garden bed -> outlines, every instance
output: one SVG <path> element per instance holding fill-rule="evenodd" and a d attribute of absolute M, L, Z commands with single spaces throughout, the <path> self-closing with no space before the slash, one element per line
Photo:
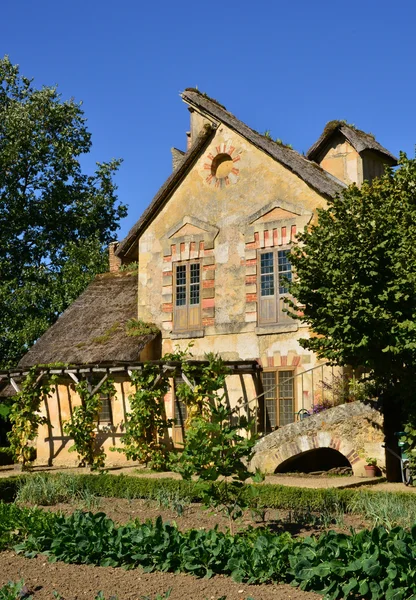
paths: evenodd
<path fill-rule="evenodd" d="M 233 582 L 230 577 L 216 576 L 210 579 L 197 579 L 188 574 L 157 573 L 145 573 L 140 569 L 129 571 L 118 568 L 68 564 L 59 562 L 49 563 L 43 555 L 30 559 L 18 556 L 9 551 L 0 553 L 0 585 L 22 578 L 33 595 L 33 600 L 53 600 L 53 590 L 57 592 L 66 600 L 93 600 L 98 591 L 102 591 L 107 600 L 112 596 L 116 596 L 119 600 L 138 600 L 145 596 L 152 600 L 159 594 L 163 596 L 168 589 L 173 588 L 169 600 L 216 600 L 225 595 L 228 600 L 244 600 L 250 596 L 255 600 L 317 600 L 323 596 L 310 592 L 304 592 L 289 585 L 249 585 Z"/>
<path fill-rule="evenodd" d="M 229 526 L 229 520 L 221 513 L 208 509 L 197 503 L 186 503 L 178 501 L 169 502 L 170 506 L 161 506 L 159 502 L 150 500 L 138 499 L 129 500 L 98 497 L 88 497 L 83 500 L 76 500 L 68 503 L 59 503 L 43 508 L 54 512 L 61 512 L 66 515 L 73 513 L 76 509 L 89 510 L 94 513 L 103 512 L 110 518 L 118 524 L 125 524 L 129 521 L 137 519 L 140 523 L 149 519 L 153 521 L 160 516 L 164 522 L 175 522 L 180 530 L 185 531 L 191 529 L 212 529 L 217 526 L 220 531 L 226 531 Z M 357 530 L 370 527 L 370 523 L 359 515 L 347 514 L 325 514 L 303 510 L 268 509 L 258 515 L 246 511 L 243 517 L 235 521 L 235 530 L 239 531 L 251 527 L 268 527 L 272 530 L 278 532 L 289 531 L 293 536 L 318 535 L 324 530 L 333 530 L 339 532 L 349 532 L 351 527 Z M 24 506 L 34 506 L 33 504 L 24 502 Z"/>

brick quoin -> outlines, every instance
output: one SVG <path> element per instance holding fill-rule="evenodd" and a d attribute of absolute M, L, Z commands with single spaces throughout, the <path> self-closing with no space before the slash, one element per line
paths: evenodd
<path fill-rule="evenodd" d="M 210 265 L 205 265 L 203 266 L 203 270 L 206 271 L 215 270 L 216 266 L 217 265 L 214 264 Z"/>
<path fill-rule="evenodd" d="M 172 312 L 173 308 L 173 303 L 165 303 L 163 304 L 162 305 L 162 311 L 165 312 Z"/>
<path fill-rule="evenodd" d="M 256 302 L 257 300 L 257 294 L 246 294 L 246 302 Z"/>
<path fill-rule="evenodd" d="M 215 299 L 213 298 L 210 298 L 206 299 L 202 299 L 202 309 L 206 308 L 210 308 L 215 306 Z"/>
<path fill-rule="evenodd" d="M 296 225 L 292 225 L 291 228 L 291 240 L 293 241 L 296 235 Z"/>
<path fill-rule="evenodd" d="M 202 321 L 202 325 L 205 326 L 213 326 L 215 323 L 215 319 L 213 318 L 203 318 Z"/>
<path fill-rule="evenodd" d="M 206 280 L 202 281 L 202 287 L 205 288 L 214 288 L 215 286 L 215 280 L 213 279 L 211 280 Z"/>
<path fill-rule="evenodd" d="M 245 281 L 246 285 L 249 285 L 257 282 L 257 276 L 255 275 L 248 275 L 250 276 L 246 276 L 246 280 Z"/>
<path fill-rule="evenodd" d="M 163 261 L 166 262 L 171 262 L 172 260 L 172 256 L 165 256 L 164 258 L 163 256 Z"/>

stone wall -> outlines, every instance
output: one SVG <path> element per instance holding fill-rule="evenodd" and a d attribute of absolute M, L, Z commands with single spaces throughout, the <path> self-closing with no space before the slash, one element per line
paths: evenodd
<path fill-rule="evenodd" d="M 258 468 L 266 474 L 273 474 L 279 466 L 289 459 L 319 448 L 331 448 L 343 454 L 352 466 L 354 474 L 360 476 L 364 475 L 365 457 L 377 457 L 377 464 L 383 470 L 385 466 L 385 452 L 382 446 L 384 440 L 382 415 L 372 407 L 359 402 L 353 402 L 332 408 L 298 422 L 283 427 L 267 435 L 257 443 L 251 465 L 253 470 Z"/>

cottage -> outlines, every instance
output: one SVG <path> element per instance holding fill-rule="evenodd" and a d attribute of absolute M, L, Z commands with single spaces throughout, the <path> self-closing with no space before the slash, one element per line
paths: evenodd
<path fill-rule="evenodd" d="M 62 370 L 62 383 L 44 409 L 53 428 L 45 426 L 40 433 L 37 446 L 39 463 L 73 464 L 77 457 L 67 452 L 69 444 L 61 425 L 70 416 L 71 406 L 80 401 L 71 389 L 72 380 L 85 376 L 95 383 L 103 372 L 115 376 L 117 393 L 115 398 L 103 399 L 102 411 L 98 417 L 105 448 L 119 443 L 124 415 L 128 408 L 129 370 L 145 360 L 158 360 L 177 346 L 183 350 L 193 341 L 192 358 L 202 361 L 207 352 L 219 353 L 233 369 L 227 388 L 231 405 L 242 397 L 247 406 L 261 406 L 259 428 L 266 432 L 293 422 L 301 409 L 307 409 L 325 393 L 316 383 L 326 377 L 324 368 L 313 354 L 300 346 L 298 339 L 310 335 L 306 326 L 290 318 L 284 310 L 284 298 L 288 295 L 287 282 L 292 276 L 289 253 L 298 233 L 312 221 L 316 210 L 352 182 L 358 185 L 382 173 L 385 165 L 396 165 L 396 159 L 371 136 L 343 122 L 330 122 L 305 157 L 285 145 L 251 129 L 214 100 L 194 89 L 187 89 L 181 95 L 191 114 L 186 153 L 173 148 L 173 171 L 124 240 L 110 246 L 110 272 L 99 276 L 38 341 L 19 363 L 20 372 L 32 365 L 62 362 L 72 366 Z M 126 333 L 126 323 L 134 317 L 157 326 L 160 332 L 131 338 Z M 185 409 L 175 400 L 174 385 L 166 400 L 166 414 L 173 417 Z M 173 443 L 179 443 L 184 432 L 177 425 L 171 433 Z M 123 461 L 122 455 L 112 453 L 110 461 Z"/>

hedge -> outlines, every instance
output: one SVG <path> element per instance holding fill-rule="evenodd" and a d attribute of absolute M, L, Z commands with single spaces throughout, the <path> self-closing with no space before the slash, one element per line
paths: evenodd
<path fill-rule="evenodd" d="M 381 500 L 383 496 L 398 500 L 405 506 L 414 507 L 416 502 L 416 496 L 408 492 L 380 492 L 368 490 L 327 488 L 316 489 L 291 487 L 273 484 L 257 484 L 258 495 L 256 503 L 258 507 L 292 510 L 296 509 L 317 511 L 334 509 L 350 513 L 358 496 L 367 495 Z M 163 494 L 172 497 L 178 497 L 190 502 L 198 502 L 201 498 L 201 484 L 168 478 L 154 478 L 104 474 L 97 475 L 87 474 L 72 474 L 77 489 L 89 491 L 97 496 L 112 498 L 132 498 L 153 499 L 159 497 Z M 0 479 L 0 500 L 10 502 L 15 499 L 18 489 L 27 479 L 35 475 L 25 474 L 17 476 Z M 59 477 L 59 474 L 43 474 L 42 477 Z"/>

